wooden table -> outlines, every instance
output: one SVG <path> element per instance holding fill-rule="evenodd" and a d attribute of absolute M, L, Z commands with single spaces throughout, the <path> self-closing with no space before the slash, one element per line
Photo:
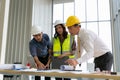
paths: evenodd
<path fill-rule="evenodd" d="M 45 71 L 30 71 L 16 70 L 0 70 L 0 74 L 4 74 L 19 75 L 32 75 L 43 76 L 47 76 L 54 77 L 52 76 L 57 77 L 62 77 L 77 78 L 96 78 L 107 79 L 120 80 L 120 74 L 114 75 L 102 73 L 98 73 L 94 72 L 93 73 L 87 72 L 81 72 L 75 71 L 77 72 L 73 71 L 63 71 L 57 70 L 57 72 L 54 70 L 49 71 L 51 72 Z"/>

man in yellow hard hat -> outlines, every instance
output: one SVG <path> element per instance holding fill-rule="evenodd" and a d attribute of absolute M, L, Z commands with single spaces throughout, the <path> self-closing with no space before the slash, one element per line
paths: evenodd
<path fill-rule="evenodd" d="M 79 21 L 78 17 L 74 16 L 70 16 L 70 18 L 69 16 L 66 22 L 66 26 L 68 29 L 71 35 L 78 35 L 78 36 L 80 39 L 80 54 L 82 54 L 83 49 L 87 52 L 79 58 L 77 59 L 69 59 L 65 62 L 71 65 L 76 66 L 78 64 L 80 64 L 84 62 L 89 60 L 90 58 L 94 57 L 95 69 L 98 68 L 102 71 L 105 70 L 110 71 L 111 69 L 111 68 L 113 61 L 113 56 L 108 48 L 98 36 L 93 32 L 89 30 L 82 29 L 81 27 L 80 20 Z"/>

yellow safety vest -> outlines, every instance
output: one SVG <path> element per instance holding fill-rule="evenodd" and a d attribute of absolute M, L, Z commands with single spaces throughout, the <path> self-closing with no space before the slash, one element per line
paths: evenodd
<path fill-rule="evenodd" d="M 54 38 L 53 41 L 53 52 L 54 52 L 53 56 L 56 57 L 61 55 L 61 50 L 60 41 L 58 37 L 56 38 Z M 71 42 L 73 42 L 73 39 L 71 40 L 72 39 L 70 38 L 74 38 L 69 35 L 67 35 L 67 37 L 64 41 L 62 45 L 62 52 L 64 53 L 65 52 L 69 52 L 71 49 Z M 69 58 L 74 58 L 75 56 L 74 55 L 70 55 Z"/>

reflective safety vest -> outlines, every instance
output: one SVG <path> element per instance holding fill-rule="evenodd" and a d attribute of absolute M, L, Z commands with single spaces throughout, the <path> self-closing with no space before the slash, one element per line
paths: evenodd
<path fill-rule="evenodd" d="M 61 47 L 61 44 L 60 46 L 60 41 L 58 37 L 57 38 L 53 38 L 53 52 L 54 52 L 53 56 L 56 57 L 61 55 L 61 49 L 62 47 L 62 53 L 69 52 L 70 52 L 73 41 L 74 38 L 68 34 L 66 39 L 64 41 Z M 70 55 L 69 58 L 74 58 L 75 56 L 74 55 Z"/>

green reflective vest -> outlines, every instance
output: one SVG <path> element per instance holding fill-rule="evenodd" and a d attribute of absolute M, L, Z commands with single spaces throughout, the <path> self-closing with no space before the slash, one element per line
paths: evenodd
<path fill-rule="evenodd" d="M 62 47 L 62 53 L 69 52 L 71 50 L 71 46 L 73 42 L 73 37 L 68 34 L 66 39 L 64 41 L 62 45 L 63 46 L 60 46 L 60 41 L 58 37 L 53 39 L 53 52 L 54 52 L 53 56 L 56 57 L 61 55 L 61 49 Z M 74 58 L 74 55 L 70 55 L 72 56 L 69 56 L 69 58 Z"/>

